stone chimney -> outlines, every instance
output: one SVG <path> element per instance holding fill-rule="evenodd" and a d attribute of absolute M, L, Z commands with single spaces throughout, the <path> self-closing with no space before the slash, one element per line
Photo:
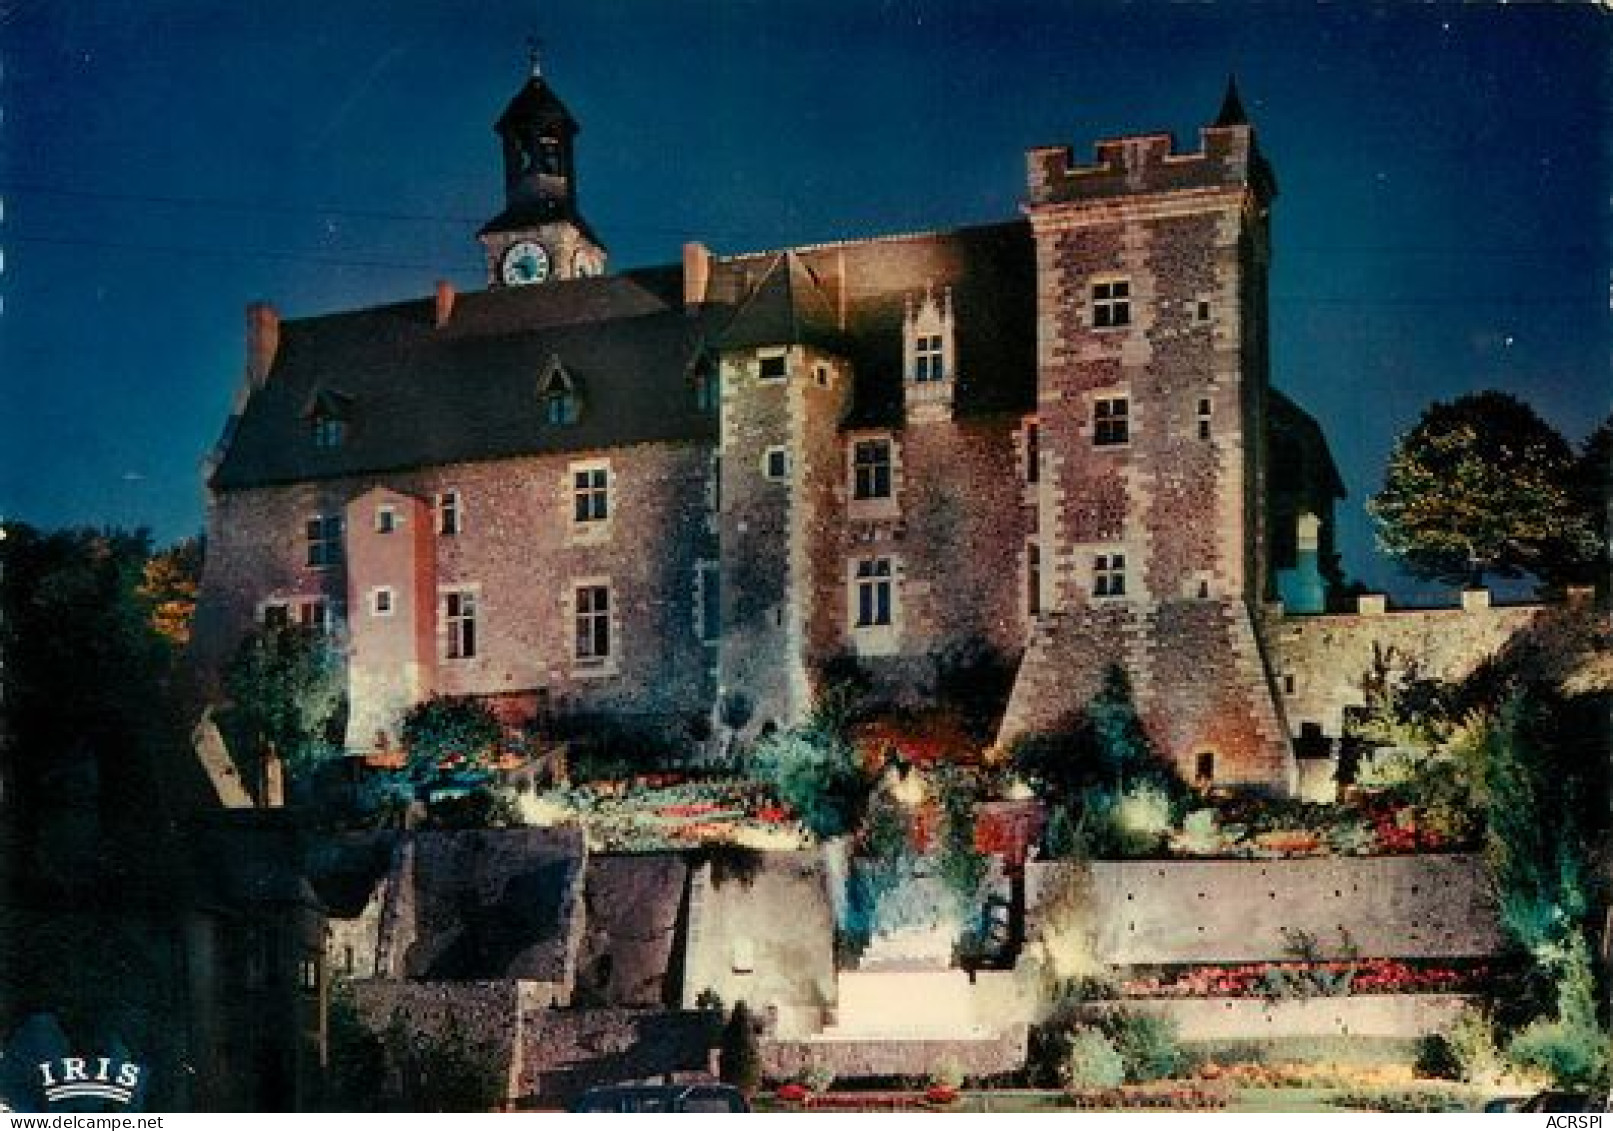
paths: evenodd
<path fill-rule="evenodd" d="M 246 312 L 246 335 L 247 373 L 251 386 L 255 389 L 264 385 L 273 366 L 280 339 L 280 318 L 274 307 L 266 302 L 255 302 L 248 305 Z"/>
<path fill-rule="evenodd" d="M 451 319 L 456 298 L 456 290 L 450 281 L 440 280 L 436 282 L 435 293 L 435 327 L 440 329 L 446 326 Z"/>
<path fill-rule="evenodd" d="M 687 308 L 705 303 L 710 282 L 711 266 L 711 254 L 705 246 L 698 242 L 689 242 L 684 244 L 683 255 L 684 304 Z"/>

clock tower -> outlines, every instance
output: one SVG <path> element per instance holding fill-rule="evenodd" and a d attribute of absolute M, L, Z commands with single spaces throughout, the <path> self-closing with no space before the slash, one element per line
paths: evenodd
<path fill-rule="evenodd" d="M 507 106 L 493 128 L 502 142 L 506 207 L 477 233 L 486 253 L 490 286 L 497 288 L 532 284 L 602 274 L 607 252 L 577 210 L 574 141 L 580 127 L 544 79 L 534 51 L 529 78 Z"/>

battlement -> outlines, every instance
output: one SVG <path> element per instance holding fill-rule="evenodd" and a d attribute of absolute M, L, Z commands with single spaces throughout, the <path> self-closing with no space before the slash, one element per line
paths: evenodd
<path fill-rule="evenodd" d="M 1246 125 L 1207 126 L 1200 130 L 1201 147 L 1195 152 L 1178 152 L 1173 134 L 1161 133 L 1102 140 L 1096 144 L 1096 161 L 1089 165 L 1075 166 L 1072 146 L 1034 148 L 1027 154 L 1029 203 L 1033 207 L 1185 190 L 1251 188 L 1264 203 L 1276 194 L 1275 178 L 1258 150 L 1252 129 Z"/>

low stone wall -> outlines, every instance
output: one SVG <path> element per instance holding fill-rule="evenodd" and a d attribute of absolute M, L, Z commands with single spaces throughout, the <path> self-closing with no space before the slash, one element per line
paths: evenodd
<path fill-rule="evenodd" d="M 944 1065 L 956 1066 L 968 1077 L 996 1076 L 1023 1068 L 1027 1054 L 1027 1028 L 1023 1024 L 1011 1026 L 992 1038 L 969 1040 L 871 1039 L 861 1040 L 821 1038 L 762 1042 L 763 1071 L 769 1079 L 784 1080 L 798 1079 L 808 1066 L 821 1065 L 833 1071 L 837 1079 L 850 1080 L 883 1077 L 928 1077 Z"/>
<path fill-rule="evenodd" d="M 1469 607 L 1365 612 L 1343 615 L 1295 616 L 1279 619 L 1267 632 L 1270 659 L 1292 733 L 1298 735 L 1306 724 L 1316 725 L 1325 736 L 1341 735 L 1345 708 L 1363 705 L 1363 677 L 1372 671 L 1376 657 L 1391 656 L 1397 663 L 1414 662 L 1420 677 L 1461 680 L 1542 616 L 1544 605 L 1493 606 L 1469 600 Z"/>
<path fill-rule="evenodd" d="M 1471 855 L 1419 855 L 1394 857 L 1340 857 L 1262 861 L 1107 861 L 1090 864 L 1084 875 L 1076 865 L 1032 862 L 1026 870 L 1027 937 L 1035 939 L 1044 910 L 1063 886 L 1076 884 L 1080 894 L 1073 903 L 1095 961 L 1112 966 L 1264 961 L 1292 958 L 1292 932 L 1303 931 L 1314 937 L 1323 954 L 1340 954 L 1347 938 L 1360 956 L 1410 958 L 1484 957 L 1501 952 L 1505 945 L 1491 884 L 1481 858 Z"/>
<path fill-rule="evenodd" d="M 1270 1000 L 1243 998 L 1129 999 L 1122 1003 L 1130 1011 L 1171 1017 L 1177 1022 L 1181 1041 L 1245 1041 L 1321 1037 L 1412 1039 L 1447 1028 L 1470 1000 L 1460 995 L 1427 994 L 1423 995 L 1372 995 L 1312 998 L 1303 1000 Z"/>
<path fill-rule="evenodd" d="M 715 1067 L 712 1051 L 717 1042 L 722 1019 L 700 1012 L 671 1012 L 662 1010 L 593 1009 L 589 1010 L 541 1010 L 524 1013 L 522 1048 L 516 1092 L 518 1104 L 550 1106 L 564 1103 L 589 1087 L 626 1081 L 670 1078 L 707 1079 Z"/>
<path fill-rule="evenodd" d="M 397 1016 L 409 1030 L 440 1036 L 452 1026 L 471 1043 L 489 1047 L 501 1063 L 509 1082 L 505 1095 L 511 1095 L 520 1074 L 521 1040 L 521 987 L 514 981 L 484 982 L 409 982 L 386 979 L 372 979 L 353 982 L 355 1005 L 360 1021 L 374 1033 L 384 1034 Z"/>

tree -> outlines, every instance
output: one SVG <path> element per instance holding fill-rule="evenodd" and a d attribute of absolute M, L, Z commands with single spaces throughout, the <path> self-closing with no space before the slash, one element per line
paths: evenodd
<path fill-rule="evenodd" d="M 298 625 L 265 626 L 245 639 L 225 672 L 224 683 L 233 707 L 232 723 L 246 731 L 260 756 L 271 750 L 279 756 L 293 777 L 306 775 L 339 752 L 338 731 L 346 695 L 345 667 L 333 644 L 319 632 Z"/>
<path fill-rule="evenodd" d="M 203 551 L 201 539 L 192 537 L 182 540 L 148 558 L 144 565 L 138 593 L 150 606 L 150 620 L 153 630 L 174 645 L 182 647 L 189 642 L 201 574 Z"/>
<path fill-rule="evenodd" d="M 742 1000 L 735 1004 L 722 1034 L 719 1057 L 720 1078 L 748 1095 L 756 1091 L 762 1081 L 762 1063 L 756 1024 L 747 1003 Z"/>
<path fill-rule="evenodd" d="M 1595 550 L 1585 563 L 1585 569 L 1574 576 L 1572 580 L 1607 585 L 1613 578 L 1611 574 L 1609 518 L 1613 513 L 1613 415 L 1586 437 L 1573 467 L 1571 488 L 1575 505 L 1584 515 L 1595 539 Z"/>
<path fill-rule="evenodd" d="M 1573 455 L 1566 441 L 1527 405 L 1508 394 L 1488 391 L 1430 405 L 1414 428 L 1399 439 L 1390 457 L 1383 489 L 1367 503 L 1377 523 L 1380 545 L 1416 576 L 1458 584 L 1481 584 L 1485 575 L 1551 577 L 1582 562 L 1595 551 L 1593 531 L 1570 491 Z"/>

